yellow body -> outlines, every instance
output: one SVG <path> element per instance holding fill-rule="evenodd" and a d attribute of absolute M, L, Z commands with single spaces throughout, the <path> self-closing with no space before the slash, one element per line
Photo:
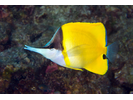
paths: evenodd
<path fill-rule="evenodd" d="M 66 65 L 66 67 L 78 70 L 83 70 L 79 68 L 85 68 L 85 69 L 94 73 L 100 74 L 101 75 L 105 74 L 108 68 L 108 63 L 107 59 L 103 59 L 103 54 L 105 54 L 106 56 L 107 52 L 106 41 L 105 36 L 106 38 L 106 31 L 104 25 L 101 23 L 85 23 L 78 22 L 74 23 L 68 23 L 61 26 L 63 37 L 63 39 L 62 44 L 64 49 L 62 52 Z"/>

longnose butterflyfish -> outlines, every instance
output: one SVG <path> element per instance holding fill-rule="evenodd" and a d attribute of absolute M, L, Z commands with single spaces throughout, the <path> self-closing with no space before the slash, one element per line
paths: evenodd
<path fill-rule="evenodd" d="M 24 49 L 38 53 L 49 59 L 59 65 L 76 70 L 81 70 L 81 72 L 83 68 L 87 70 L 96 74 L 103 75 L 107 72 L 108 68 L 108 61 L 109 59 L 112 63 L 114 61 L 116 53 L 117 50 L 115 50 L 116 44 L 114 44 L 114 43 L 108 46 L 107 45 L 107 41 L 106 30 L 104 26 L 101 22 L 94 23 L 82 22 L 69 22 L 71 23 L 67 23 L 58 28 L 57 30 L 50 41 L 43 47 L 39 48 L 36 48 L 25 45 Z"/>

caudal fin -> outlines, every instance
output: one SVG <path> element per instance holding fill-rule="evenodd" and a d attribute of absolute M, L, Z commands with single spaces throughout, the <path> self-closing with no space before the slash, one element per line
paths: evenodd
<path fill-rule="evenodd" d="M 116 55 L 118 51 L 118 42 L 115 42 L 111 44 L 112 45 L 107 46 L 107 55 L 106 55 L 110 62 L 114 62 L 116 57 Z"/>

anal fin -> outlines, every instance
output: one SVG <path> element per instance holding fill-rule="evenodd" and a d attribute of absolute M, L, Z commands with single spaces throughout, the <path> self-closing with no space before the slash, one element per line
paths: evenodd
<path fill-rule="evenodd" d="M 88 64 L 84 66 L 85 69 L 89 71 L 100 75 L 104 75 L 106 73 L 108 69 L 108 60 L 107 59 L 103 59 L 103 55 L 99 56 L 99 57 Z"/>

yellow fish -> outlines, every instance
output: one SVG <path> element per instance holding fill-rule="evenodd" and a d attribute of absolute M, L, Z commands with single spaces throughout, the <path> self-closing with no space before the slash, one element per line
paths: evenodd
<path fill-rule="evenodd" d="M 82 68 L 83 68 L 89 71 L 100 75 L 104 75 L 107 72 L 108 68 L 108 58 L 112 63 L 114 59 L 117 51 L 117 47 L 115 43 L 108 46 L 107 47 L 107 43 L 106 30 L 104 26 L 101 22 L 94 23 L 80 22 L 70 22 L 72 23 L 67 23 L 58 28 L 51 40 L 43 47 L 41 48 L 36 48 L 25 45 L 24 49 L 39 53 L 40 54 L 54 62 L 58 64 L 59 65 L 69 68 L 77 70 L 82 70 Z"/>

